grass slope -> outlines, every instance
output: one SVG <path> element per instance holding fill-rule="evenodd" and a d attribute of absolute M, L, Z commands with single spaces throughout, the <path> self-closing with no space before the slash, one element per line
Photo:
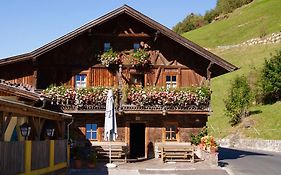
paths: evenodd
<path fill-rule="evenodd" d="M 229 18 L 225 20 L 217 21 L 211 24 L 195 30 L 183 34 L 183 36 L 200 45 L 204 47 L 213 48 L 220 45 L 224 45 L 237 44 L 247 40 L 253 38 L 259 37 L 262 33 L 271 34 L 271 33 L 281 31 L 281 4 L 280 0 L 256 0 L 250 4 L 236 10 L 231 14 L 229 14 Z"/>
<path fill-rule="evenodd" d="M 240 69 L 234 72 L 223 75 L 212 79 L 211 87 L 213 92 L 212 97 L 212 104 L 211 104 L 213 112 L 209 119 L 208 125 L 210 129 L 211 133 L 217 137 L 224 137 L 232 133 L 237 132 L 238 128 L 246 137 L 253 137 L 267 139 L 281 139 L 281 103 L 277 103 L 272 105 L 256 106 L 252 107 L 251 110 L 252 112 L 257 113 L 247 118 L 248 121 L 252 121 L 254 124 L 252 128 L 248 129 L 244 129 L 240 126 L 236 127 L 231 127 L 228 122 L 228 118 L 224 114 L 224 104 L 223 100 L 227 95 L 227 91 L 230 87 L 231 82 L 236 76 L 244 74 L 245 75 L 249 75 L 250 72 L 254 72 L 255 69 L 260 69 L 264 63 L 264 59 L 270 57 L 270 53 L 275 53 L 276 50 L 281 48 L 281 43 L 278 44 L 250 46 L 242 48 L 234 48 L 226 50 L 213 49 L 212 52 L 220 56 L 226 60 L 234 64 L 240 68 Z"/>
<path fill-rule="evenodd" d="M 240 68 L 239 70 L 212 79 L 211 86 L 213 92 L 211 106 L 213 111 L 209 119 L 208 124 L 209 130 L 214 136 L 222 138 L 234 133 L 238 133 L 246 137 L 268 139 L 277 139 L 281 140 L 281 101 L 271 105 L 259 105 L 253 106 L 250 110 L 252 114 L 244 120 L 244 123 L 251 123 L 251 128 L 245 128 L 242 124 L 236 127 L 231 127 L 227 120 L 229 120 L 224 114 L 225 109 L 223 100 L 227 95 L 227 91 L 230 87 L 231 81 L 237 76 L 243 74 L 247 76 L 251 74 L 262 67 L 265 58 L 269 58 L 271 53 L 273 53 L 277 50 L 281 49 L 281 44 L 259 45 L 235 48 L 223 50 L 216 47 L 220 45 L 225 45 L 238 44 L 249 39 L 259 37 L 264 30 L 268 34 L 281 31 L 281 5 L 280 0 L 256 0 L 250 4 L 236 10 L 231 14 L 229 14 L 229 18 L 224 20 L 215 22 L 193 31 L 183 34 L 183 36 L 204 47 L 211 48 L 211 51 L 221 57 Z"/>

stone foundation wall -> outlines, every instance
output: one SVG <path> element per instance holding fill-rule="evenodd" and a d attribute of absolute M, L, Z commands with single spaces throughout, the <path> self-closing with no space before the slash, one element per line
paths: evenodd
<path fill-rule="evenodd" d="M 222 139 L 217 142 L 221 145 L 219 146 L 226 147 L 243 148 L 250 149 L 254 149 L 268 151 L 281 152 L 281 140 L 264 140 L 246 139 L 238 139 L 234 141 L 229 139 Z"/>

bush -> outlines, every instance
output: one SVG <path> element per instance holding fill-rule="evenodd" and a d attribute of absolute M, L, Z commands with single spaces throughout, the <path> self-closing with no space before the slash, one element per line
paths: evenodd
<path fill-rule="evenodd" d="M 232 127 L 233 126 L 237 124 L 240 123 L 242 118 L 247 116 L 250 103 L 252 95 L 251 94 L 251 89 L 249 84 L 245 76 L 239 76 L 241 77 L 236 77 L 230 88 L 228 96 L 226 100 L 225 101 L 225 106 L 226 108 L 225 115 L 229 117 L 230 119 L 229 121 Z"/>
<path fill-rule="evenodd" d="M 202 131 L 199 132 L 198 135 L 193 135 L 195 134 L 191 133 L 191 144 L 195 145 L 199 145 L 201 142 L 201 138 L 203 138 L 203 137 L 208 135 L 208 132 L 206 128 L 203 128 Z"/>
<path fill-rule="evenodd" d="M 231 12 L 240 7 L 249 3 L 253 1 L 254 0 L 217 0 L 217 3 L 215 8 L 210 10 L 211 11 L 207 11 L 204 16 L 194 14 L 194 13 L 189 14 L 180 22 L 175 25 L 172 29 L 175 32 L 179 34 L 180 34 L 199 28 L 207 24 L 212 22 L 215 18 L 216 17 L 222 14 L 226 14 Z"/>
<path fill-rule="evenodd" d="M 206 23 L 203 16 L 191 13 L 192 14 L 188 14 L 183 21 L 176 24 L 176 26 L 174 26 L 172 30 L 177 33 L 180 34 L 193 30 L 197 28 L 199 28 L 205 25 Z"/>
<path fill-rule="evenodd" d="M 254 0 L 218 0 L 216 5 L 216 9 L 219 14 L 224 14 L 233 12 L 234 10 L 244 5 L 248 4 Z"/>
<path fill-rule="evenodd" d="M 261 72 L 260 83 L 261 88 L 263 92 L 263 101 L 267 103 L 271 103 L 281 99 L 281 50 L 278 50 L 274 56 L 273 54 L 269 60 L 265 60 L 265 62 Z"/>

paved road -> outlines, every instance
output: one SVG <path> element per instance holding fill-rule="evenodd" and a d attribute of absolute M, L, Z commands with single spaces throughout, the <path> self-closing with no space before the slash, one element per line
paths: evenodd
<path fill-rule="evenodd" d="M 226 148 L 221 148 L 220 150 L 219 159 L 220 165 L 225 167 L 226 169 L 230 170 L 228 174 L 243 175 L 281 175 L 281 153 L 267 152 L 262 151 L 246 150 L 242 150 Z"/>
<path fill-rule="evenodd" d="M 210 169 L 190 170 L 168 170 L 170 171 L 164 170 L 132 170 L 121 169 L 117 170 L 84 170 L 74 171 L 74 170 L 69 173 L 71 175 L 228 175 L 228 174 L 225 170 L 217 169 Z"/>

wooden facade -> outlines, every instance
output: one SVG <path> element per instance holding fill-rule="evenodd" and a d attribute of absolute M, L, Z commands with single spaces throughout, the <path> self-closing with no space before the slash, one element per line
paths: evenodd
<path fill-rule="evenodd" d="M 209 84 L 210 78 L 218 76 L 236 69 L 236 67 L 188 40 L 180 36 L 158 23 L 129 7 L 125 5 L 95 20 L 60 38 L 30 53 L 0 60 L 0 78 L 5 79 L 11 82 L 30 84 L 38 90 L 47 89 L 51 84 L 58 85 L 65 85 L 75 87 L 76 81 L 76 75 L 86 75 L 86 87 L 99 86 L 120 88 L 120 86 L 155 87 L 166 87 L 168 80 L 172 79 L 176 87 L 204 86 Z M 195 133 L 205 126 L 210 111 L 209 106 L 205 109 L 190 110 L 168 109 L 167 110 L 150 108 L 145 109 L 141 108 L 136 109 L 123 106 L 124 111 L 119 111 L 117 116 L 118 134 L 119 134 L 118 141 L 126 143 L 130 147 L 131 157 L 153 157 L 154 148 L 154 144 L 158 142 L 188 142 L 190 139 L 190 133 Z M 103 142 L 104 109 L 100 108 L 100 110 L 64 110 L 64 112 L 74 115 L 75 121 L 73 130 L 79 133 L 79 137 L 83 138 L 87 137 L 87 124 L 92 124 L 95 136 L 92 142 Z M 142 48 L 143 44 L 150 49 L 147 50 L 150 56 L 151 66 L 147 70 L 138 69 L 131 63 L 127 61 L 134 50 L 134 46 L 139 44 Z M 100 64 L 99 57 L 104 51 L 106 43 L 125 60 L 122 66 L 112 69 Z M 140 138 L 141 142 L 133 139 Z M 171 136 L 167 139 L 170 131 Z M 134 154 L 137 152 L 141 152 L 141 154 Z"/>

